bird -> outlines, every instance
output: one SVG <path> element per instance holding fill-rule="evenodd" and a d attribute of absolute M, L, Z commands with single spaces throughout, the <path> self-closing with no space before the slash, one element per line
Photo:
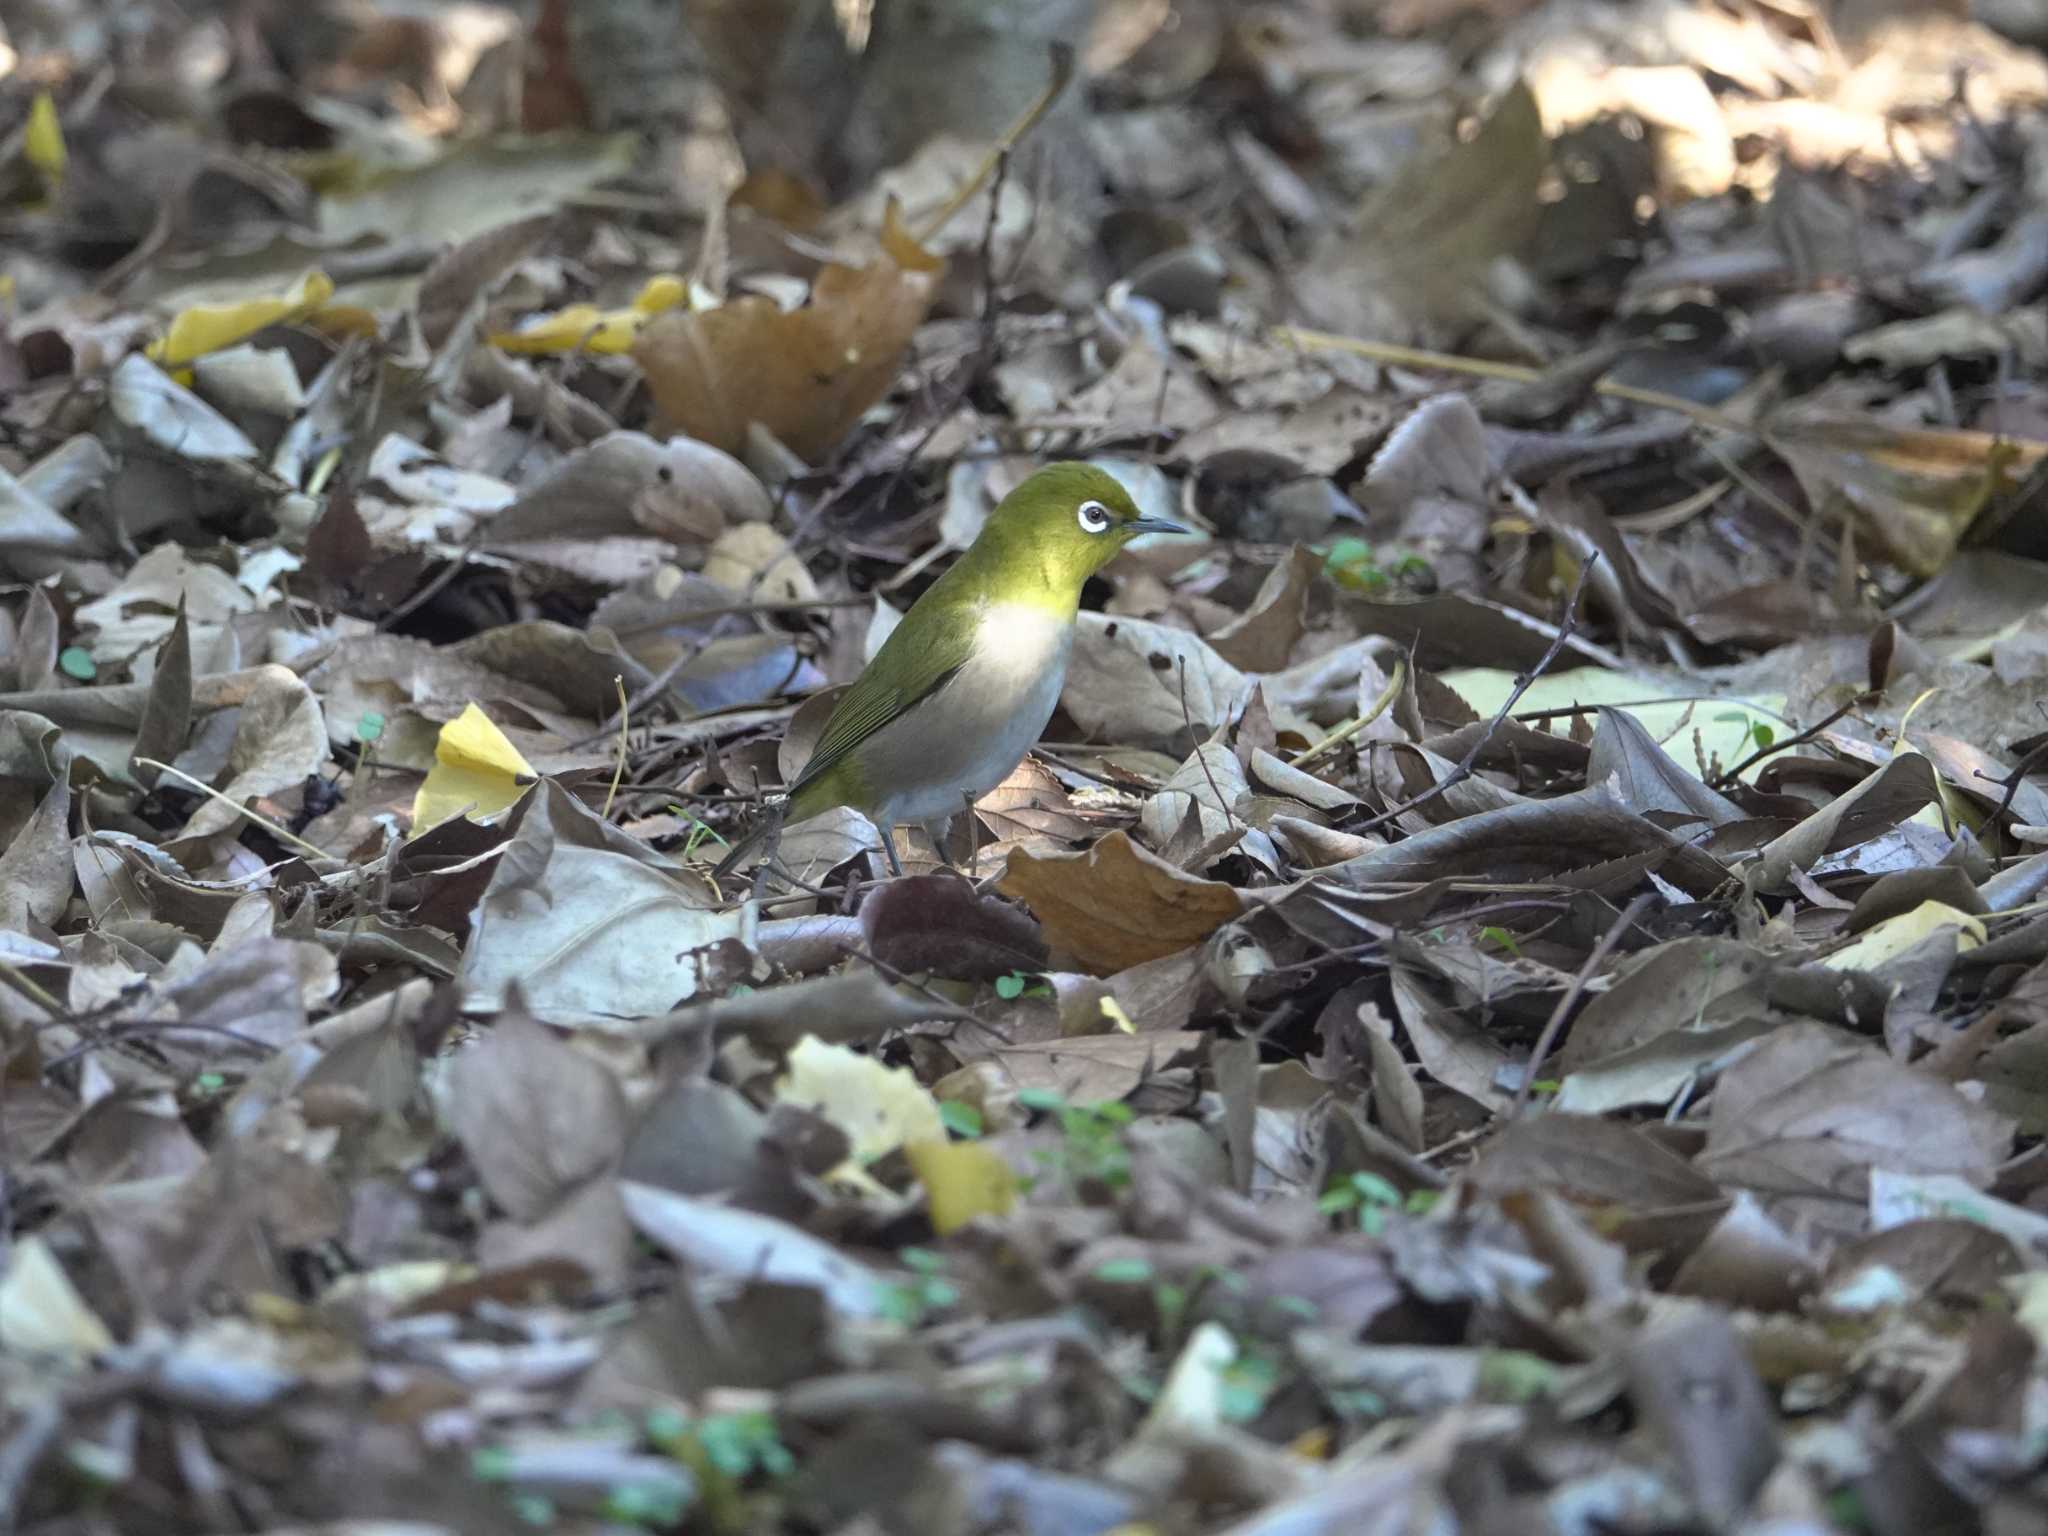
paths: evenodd
<path fill-rule="evenodd" d="M 1117 476 L 1086 462 L 1059 462 L 1037 469 L 998 503 L 970 547 L 910 608 L 832 711 L 816 747 L 778 807 L 733 845 L 714 871 L 724 877 L 769 831 L 848 806 L 877 824 L 891 872 L 902 875 L 892 835 L 898 823 L 922 823 L 940 846 L 950 817 L 1004 781 L 1040 737 L 1061 695 L 1085 582 L 1133 539 L 1145 534 L 1190 532 L 1173 519 L 1141 511 Z"/>

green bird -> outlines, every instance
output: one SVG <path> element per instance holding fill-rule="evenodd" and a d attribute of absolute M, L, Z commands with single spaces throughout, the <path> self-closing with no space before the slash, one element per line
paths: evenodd
<path fill-rule="evenodd" d="M 1146 533 L 1189 531 L 1170 519 L 1141 513 L 1116 477 L 1084 463 L 1060 463 L 1037 470 L 999 503 L 969 550 L 916 601 L 833 710 L 813 754 L 789 790 L 782 807 L 733 847 L 716 869 L 723 876 L 772 828 L 850 806 L 877 824 L 891 870 L 901 875 L 892 833 L 899 822 L 923 823 L 940 844 L 950 817 L 1004 780 L 1039 738 L 1061 695 L 1084 583 L 1132 539 Z"/>

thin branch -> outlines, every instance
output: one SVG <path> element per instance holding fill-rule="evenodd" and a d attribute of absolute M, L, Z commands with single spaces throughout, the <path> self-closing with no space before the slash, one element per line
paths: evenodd
<path fill-rule="evenodd" d="M 1510 1114 L 1513 1119 L 1522 1114 L 1541 1067 L 1590 981 L 1640 914 L 1654 899 L 1654 893 L 1644 891 L 1634 898 L 1596 944 L 1552 1012 L 1539 1036 L 1517 1089 Z"/>
<path fill-rule="evenodd" d="M 267 832 L 282 843 L 314 859 L 326 862 L 336 862 L 333 855 L 292 833 L 281 825 L 239 804 L 219 790 L 169 764 L 154 759 L 137 756 L 132 762 L 172 776 L 197 791 L 213 799 Z"/>
<path fill-rule="evenodd" d="M 927 245 L 975 195 L 1057 100 L 1074 75 L 1075 51 L 1069 44 L 1056 42 L 1050 46 L 1052 72 L 1047 87 L 1005 131 L 972 177 L 938 210 L 914 232 L 919 245 Z"/>
<path fill-rule="evenodd" d="M 1547 649 L 1530 671 L 1517 677 L 1513 689 L 1470 748 L 1448 774 L 1422 792 L 1348 830 L 1357 835 L 1390 822 L 1432 800 L 1472 776 L 1476 762 L 1529 687 L 1554 662 L 1577 627 L 1578 606 L 1590 573 L 1601 558 L 1597 550 L 1586 559 L 1567 599 L 1564 615 Z"/>
<path fill-rule="evenodd" d="M 1816 724 L 1794 735 L 1761 747 L 1732 767 L 1715 776 L 1709 783 L 1716 788 L 1737 782 L 1743 773 L 1766 758 L 1789 749 L 1812 742 L 1822 733 L 1855 710 L 1864 700 L 1860 694 Z"/>
<path fill-rule="evenodd" d="M 1518 383 L 1536 383 L 1543 378 L 1542 369 L 1360 339 L 1288 325 L 1274 330 L 1273 339 L 1309 350 L 1339 350 L 1389 365 L 1446 372 Z M 1637 387 L 1603 378 L 1592 385 L 1595 392 L 1612 398 L 1683 414 L 1700 425 L 1739 435 L 1756 435 L 1759 429 L 1728 414 L 1677 395 Z"/>
<path fill-rule="evenodd" d="M 1406 675 L 1404 661 L 1397 659 L 1386 687 L 1369 709 L 1291 759 L 1288 766 L 1299 768 L 1349 741 L 1391 706 L 1403 687 Z"/>
<path fill-rule="evenodd" d="M 2044 738 L 2023 756 L 2005 778 L 1994 778 L 1979 769 L 1973 771 L 1975 777 L 2003 787 L 2003 796 L 1991 819 L 1994 823 L 2002 820 L 2010 810 L 2019 789 L 2033 768 L 2048 757 L 2048 738 Z"/>

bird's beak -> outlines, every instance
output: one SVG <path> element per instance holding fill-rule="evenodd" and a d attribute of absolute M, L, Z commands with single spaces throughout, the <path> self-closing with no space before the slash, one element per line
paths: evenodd
<path fill-rule="evenodd" d="M 1134 533 L 1147 534 L 1151 533 L 1188 534 L 1193 530 L 1171 519 L 1155 515 L 1143 514 L 1128 525 Z"/>

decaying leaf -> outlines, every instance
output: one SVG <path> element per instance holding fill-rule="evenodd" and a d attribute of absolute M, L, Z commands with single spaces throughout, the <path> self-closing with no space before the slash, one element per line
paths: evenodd
<path fill-rule="evenodd" d="M 479 904 L 462 980 L 467 1007 L 503 1008 L 516 988 L 538 1019 L 564 1023 L 661 1015 L 694 996 L 711 966 L 704 952 L 742 931 L 738 914 L 716 912 L 704 879 L 605 824 L 551 780 L 528 806 Z"/>
<path fill-rule="evenodd" d="M 910 1073 L 843 1046 L 808 1036 L 788 1052 L 785 1074 L 777 1081 L 777 1100 L 816 1111 L 846 1134 L 853 1158 L 863 1165 L 912 1143 L 943 1141 L 946 1135 L 935 1099 Z"/>
<path fill-rule="evenodd" d="M 1163 957 L 1201 941 L 1243 911 L 1242 898 L 1228 884 L 1189 877 L 1117 832 L 1111 834 L 1083 853 L 1039 857 L 1019 849 L 1010 855 L 1000 889 L 1028 906 L 1044 927 L 1049 942 L 1091 969 L 1105 974 Z"/>
<path fill-rule="evenodd" d="M 631 351 L 663 416 L 675 427 L 717 448 L 736 454 L 746 445 L 749 426 L 757 423 L 799 456 L 816 463 L 825 456 L 892 382 L 909 339 L 931 304 L 946 263 L 923 249 L 891 213 L 875 258 L 862 268 L 828 264 L 816 275 L 807 303 L 787 311 L 763 296 L 742 296 L 702 312 L 671 312 L 645 327 Z"/>
<path fill-rule="evenodd" d="M 453 1066 L 445 1111 L 497 1204 L 516 1220 L 532 1223 L 616 1161 L 622 1149 L 624 1105 L 618 1082 L 602 1063 L 559 1041 L 540 1024 L 515 1012 L 505 1015 L 487 1038 L 459 1056 Z"/>

